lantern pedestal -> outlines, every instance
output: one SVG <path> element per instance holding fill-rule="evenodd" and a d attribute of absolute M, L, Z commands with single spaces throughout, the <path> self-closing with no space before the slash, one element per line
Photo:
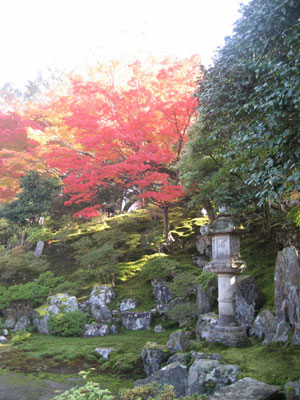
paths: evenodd
<path fill-rule="evenodd" d="M 218 301 L 219 317 L 217 325 L 212 326 L 208 331 L 207 340 L 210 342 L 217 342 L 225 344 L 229 346 L 239 347 L 247 345 L 249 342 L 248 338 L 240 326 L 237 325 L 235 315 L 235 277 L 242 272 L 245 267 L 245 263 L 240 260 L 240 235 L 243 231 L 238 228 L 238 224 L 229 217 L 221 216 L 211 224 L 207 226 L 205 233 L 212 236 L 212 261 L 204 268 L 217 274 L 218 280 Z"/>

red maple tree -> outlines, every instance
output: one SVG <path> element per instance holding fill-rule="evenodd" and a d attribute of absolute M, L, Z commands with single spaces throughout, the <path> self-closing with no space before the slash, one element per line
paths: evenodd
<path fill-rule="evenodd" d="M 181 60 L 167 59 L 159 63 L 148 63 L 146 68 L 138 61 L 126 67 L 117 63 L 106 69 L 100 65 L 95 74 L 87 79 L 71 76 L 68 93 L 55 99 L 48 108 L 49 117 L 45 131 L 49 138 L 48 147 L 43 156 L 51 167 L 59 170 L 64 176 L 65 193 L 70 196 L 67 204 L 82 203 L 85 207 L 76 216 L 92 217 L 98 215 L 104 204 L 105 193 L 117 193 L 120 207 L 123 199 L 138 200 L 142 203 L 151 202 L 163 209 L 165 222 L 164 227 L 165 238 L 168 242 L 168 208 L 182 198 L 183 190 L 179 182 L 176 165 L 185 143 L 187 130 L 195 114 L 196 100 L 193 96 L 195 81 L 199 72 L 199 56 Z M 50 118 L 54 113 L 57 118 Z M 48 111 L 44 108 L 45 116 Z"/>
<path fill-rule="evenodd" d="M 4 113 L 0 111 L 0 202 L 10 201 L 20 189 L 18 182 L 19 178 L 27 172 L 28 170 L 33 168 L 33 163 L 35 159 L 33 152 L 34 148 L 37 146 L 37 142 L 28 138 L 27 128 L 30 126 L 37 126 L 29 120 L 20 115 L 18 112 L 12 112 L 12 111 Z"/>

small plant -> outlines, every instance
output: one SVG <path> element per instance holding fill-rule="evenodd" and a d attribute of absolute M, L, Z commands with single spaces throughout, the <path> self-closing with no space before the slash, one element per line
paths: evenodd
<path fill-rule="evenodd" d="M 80 387 L 74 387 L 55 397 L 54 400 L 113 400 L 113 397 L 110 392 L 106 389 L 101 389 L 98 383 L 95 383 L 89 380 L 88 379 L 92 370 L 95 368 L 92 368 L 88 371 L 82 371 L 78 373 L 86 382 L 86 384 Z"/>
<path fill-rule="evenodd" d="M 60 336 L 64 337 L 71 336 L 82 336 L 86 320 L 86 315 L 79 311 L 72 312 L 62 313 L 57 315 L 53 314 L 49 317 L 48 324 L 50 333 L 56 336 Z"/>
<path fill-rule="evenodd" d="M 120 394 L 121 400 L 146 400 L 150 399 L 157 400 L 175 400 L 175 394 L 172 386 L 168 385 L 163 386 L 159 385 L 155 382 L 150 384 L 134 387 L 136 388 L 123 390 Z"/>
<path fill-rule="evenodd" d="M 32 333 L 21 330 L 19 331 L 18 331 L 13 335 L 12 340 L 11 339 L 12 344 L 17 345 L 24 342 L 24 341 L 28 340 Z"/>

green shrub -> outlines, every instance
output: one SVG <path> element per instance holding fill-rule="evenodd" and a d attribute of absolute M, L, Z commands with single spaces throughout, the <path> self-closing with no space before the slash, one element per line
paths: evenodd
<path fill-rule="evenodd" d="M 170 285 L 170 290 L 174 297 L 186 297 L 191 291 L 192 286 L 195 281 L 195 277 L 192 273 L 188 272 L 184 272 L 177 274 Z"/>
<path fill-rule="evenodd" d="M 23 248 L 17 247 L 9 250 L 0 246 L 0 282 L 6 283 L 17 282 L 15 283 L 27 281 L 35 278 L 42 272 L 49 269 L 49 264 L 43 256 L 39 257 L 34 256 L 33 252 L 26 252 Z"/>
<path fill-rule="evenodd" d="M 57 284 L 63 279 L 60 277 L 54 277 L 54 273 L 49 271 L 40 275 L 36 281 L 10 286 L 7 290 L 4 286 L 0 286 L 0 309 L 4 309 L 8 307 L 10 303 L 14 302 L 25 301 L 29 303 L 34 307 L 37 307 L 42 304 L 47 297 L 53 292 L 53 288 L 57 286 Z"/>
<path fill-rule="evenodd" d="M 148 261 L 146 261 L 141 272 L 142 277 L 144 277 L 150 280 L 153 279 L 168 279 L 174 276 L 178 268 L 178 263 L 170 258 L 166 255 L 159 254 L 155 254 L 150 257 Z"/>
<path fill-rule="evenodd" d="M 203 290 L 207 289 L 210 285 L 215 284 L 217 284 L 217 278 L 216 274 L 210 271 L 202 271 L 200 275 L 196 277 L 195 282 L 196 283 L 200 283 Z"/>
<path fill-rule="evenodd" d="M 180 303 L 173 306 L 168 309 L 167 314 L 168 318 L 179 323 L 181 325 L 184 323 L 192 321 L 195 316 L 196 316 L 197 312 L 197 307 L 195 303 L 185 302 L 184 303 Z"/>
<path fill-rule="evenodd" d="M 85 314 L 79 311 L 63 313 L 57 315 L 53 314 L 49 317 L 48 321 L 48 325 L 50 333 L 56 336 L 64 336 L 62 337 L 71 336 L 82 336 L 83 334 L 86 318 Z"/>

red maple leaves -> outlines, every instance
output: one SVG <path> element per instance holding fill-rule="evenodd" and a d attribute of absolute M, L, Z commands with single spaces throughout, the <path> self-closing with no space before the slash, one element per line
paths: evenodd
<path fill-rule="evenodd" d="M 109 69 L 110 74 L 103 74 L 103 66 L 99 67 L 100 74 L 87 80 L 79 77 L 71 79 L 70 89 L 68 94 L 57 99 L 51 104 L 51 108 L 61 115 L 60 124 L 51 122 L 46 130 L 49 136 L 55 139 L 50 142 L 44 156 L 51 167 L 58 169 L 65 175 L 64 181 L 65 191 L 70 197 L 69 203 L 93 203 L 77 215 L 89 216 L 98 215 L 101 200 L 101 190 L 110 187 L 117 188 L 122 197 L 127 199 L 133 197 L 143 202 L 150 201 L 162 207 L 183 197 L 183 191 L 178 179 L 176 165 L 186 140 L 186 132 L 195 113 L 196 100 L 193 96 L 194 86 L 197 76 L 199 60 L 196 56 L 182 61 L 168 59 L 144 68 L 139 61 L 125 68 L 121 64 Z"/>

